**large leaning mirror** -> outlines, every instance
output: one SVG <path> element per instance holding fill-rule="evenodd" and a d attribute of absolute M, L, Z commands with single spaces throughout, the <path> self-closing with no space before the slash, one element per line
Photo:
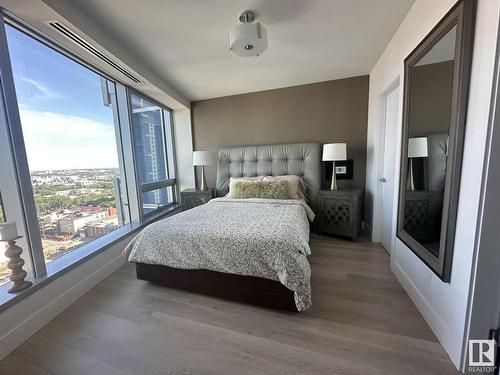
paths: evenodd
<path fill-rule="evenodd" d="M 472 48 L 475 2 L 471 0 L 461 0 L 453 8 L 405 60 L 403 124 L 398 225 L 398 237 L 426 264 L 444 281 L 450 280 L 454 240 L 464 138 Z"/>

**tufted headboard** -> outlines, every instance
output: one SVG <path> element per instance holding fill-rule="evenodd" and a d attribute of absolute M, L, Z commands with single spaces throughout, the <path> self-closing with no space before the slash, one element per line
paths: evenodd
<path fill-rule="evenodd" d="M 440 133 L 436 134 L 427 135 L 428 151 L 428 156 L 425 160 L 426 170 L 426 190 L 437 192 L 442 196 L 444 189 L 446 172 L 447 160 L 448 137 L 448 133 Z"/>
<path fill-rule="evenodd" d="M 265 175 L 277 176 L 280 175 L 296 175 L 301 177 L 305 180 L 310 207 L 316 212 L 317 193 L 320 188 L 320 145 L 317 143 L 297 143 L 295 144 L 285 144 L 254 146 L 236 147 L 226 148 L 219 150 L 218 161 L 216 189 L 217 196 L 222 196 L 228 193 L 229 177 L 251 177 Z"/>

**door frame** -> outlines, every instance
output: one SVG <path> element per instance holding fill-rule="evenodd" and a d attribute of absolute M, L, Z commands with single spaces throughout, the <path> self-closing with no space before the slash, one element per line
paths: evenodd
<path fill-rule="evenodd" d="M 373 206 L 372 227 L 372 242 L 381 242 L 382 236 L 383 189 L 383 184 L 378 179 L 383 175 L 385 160 L 385 146 L 387 101 L 387 97 L 396 90 L 398 90 L 398 110 L 397 117 L 399 126 L 402 115 L 401 100 L 401 94 L 400 77 L 399 75 L 379 94 L 378 101 L 378 116 L 377 139 L 375 148 L 376 152 L 376 157 L 375 190 Z M 396 211 L 394 203 L 397 201 L 397 184 L 394 188 L 393 204 L 392 223 L 392 229 L 395 229 Z M 396 160 L 394 175 L 394 185 L 397 177 L 398 164 Z M 394 249 L 395 239 L 395 234 L 394 238 L 391 242 L 391 249 L 386 249 L 390 253 Z M 398 125 L 398 135 L 399 133 L 399 127 Z"/>

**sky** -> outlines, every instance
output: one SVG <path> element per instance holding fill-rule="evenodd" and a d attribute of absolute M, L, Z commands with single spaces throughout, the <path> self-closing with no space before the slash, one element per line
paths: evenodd
<path fill-rule="evenodd" d="M 31 171 L 63 169 L 96 168 L 118 168 L 117 150 L 112 109 L 103 104 L 100 76 L 9 25 L 6 25 L 7 38 L 28 161 Z"/>

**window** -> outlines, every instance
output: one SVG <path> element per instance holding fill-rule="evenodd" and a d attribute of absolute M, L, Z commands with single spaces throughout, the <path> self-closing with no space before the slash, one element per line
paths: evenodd
<path fill-rule="evenodd" d="M 25 147 L 39 232 L 32 241 L 33 252 L 40 243 L 43 250 L 43 259 L 47 263 L 73 251 L 115 230 L 128 222 L 126 193 L 123 182 L 123 173 L 121 169 L 118 126 L 115 122 L 115 107 L 112 98 L 115 88 L 114 83 L 12 26 L 6 24 L 5 28 Z"/>
<path fill-rule="evenodd" d="M 16 223 L 21 237 L 17 243 L 23 248 L 24 268 L 32 279 L 50 277 L 102 249 L 138 227 L 141 223 L 151 219 L 168 207 L 175 207 L 176 195 L 173 136 L 170 110 L 138 93 L 66 52 L 34 31 L 4 16 L 0 9 L 0 89 L 0 125 L 0 189 L 3 195 L 3 204 L 0 196 L 0 222 L 6 218 Z M 0 244 L 0 285 L 6 283 L 9 272 Z"/>
<path fill-rule="evenodd" d="M 136 166 L 140 188 L 142 212 L 143 216 L 148 216 L 158 210 L 170 205 L 175 202 L 175 175 L 173 165 L 173 146 L 170 111 L 135 93 L 131 93 L 130 97 Z"/>

